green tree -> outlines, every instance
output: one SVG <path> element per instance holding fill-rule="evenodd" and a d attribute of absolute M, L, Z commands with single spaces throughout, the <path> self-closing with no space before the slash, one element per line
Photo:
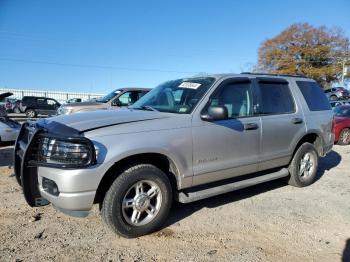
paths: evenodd
<path fill-rule="evenodd" d="M 340 79 L 342 72 L 342 62 L 349 58 L 349 40 L 340 28 L 332 29 L 323 26 L 319 27 L 314 27 L 307 23 L 297 23 L 290 26 L 276 36 L 263 42 L 258 51 L 258 63 L 256 71 L 261 71 L 280 74 L 298 74 L 305 75 L 316 80 L 325 87 L 329 86 L 331 82 Z"/>

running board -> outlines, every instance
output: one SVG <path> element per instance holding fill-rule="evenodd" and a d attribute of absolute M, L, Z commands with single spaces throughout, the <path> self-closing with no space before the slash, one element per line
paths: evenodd
<path fill-rule="evenodd" d="M 203 189 L 200 189 L 196 191 L 182 191 L 177 194 L 177 200 L 181 203 L 187 203 L 196 201 L 211 197 L 229 192 L 241 189 L 262 183 L 285 177 L 289 175 L 288 169 L 284 168 L 279 171 L 263 175 L 248 179 L 242 180 L 235 182 L 212 187 Z"/>

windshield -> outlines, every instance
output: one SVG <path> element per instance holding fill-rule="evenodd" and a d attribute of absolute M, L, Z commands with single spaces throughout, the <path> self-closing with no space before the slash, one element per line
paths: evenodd
<path fill-rule="evenodd" d="M 114 90 L 114 91 L 106 95 L 101 98 L 97 98 L 96 101 L 96 102 L 105 103 L 109 102 L 112 99 L 122 91 L 120 90 Z"/>
<path fill-rule="evenodd" d="M 211 87 L 215 80 L 214 78 L 204 77 L 199 78 L 179 79 L 166 82 L 158 86 L 145 95 L 132 106 L 129 108 L 135 109 L 150 110 L 154 110 L 162 112 L 176 113 L 181 114 L 187 114 L 191 113 L 193 109 L 206 92 Z"/>
<path fill-rule="evenodd" d="M 344 117 L 350 117 L 350 106 L 340 106 L 336 108 L 335 107 L 334 112 L 335 116 Z"/>

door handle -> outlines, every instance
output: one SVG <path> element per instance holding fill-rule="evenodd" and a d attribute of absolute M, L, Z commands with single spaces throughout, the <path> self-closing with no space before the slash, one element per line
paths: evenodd
<path fill-rule="evenodd" d="M 248 124 L 244 124 L 244 130 L 254 130 L 258 129 L 258 124 L 254 123 L 246 123 Z"/>
<path fill-rule="evenodd" d="M 303 119 L 301 118 L 293 118 L 292 121 L 293 124 L 299 124 L 303 123 Z"/>

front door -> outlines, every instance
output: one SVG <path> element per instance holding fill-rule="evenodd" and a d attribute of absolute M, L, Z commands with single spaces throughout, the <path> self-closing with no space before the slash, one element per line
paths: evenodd
<path fill-rule="evenodd" d="M 196 185 L 256 172 L 258 168 L 260 144 L 260 117 L 255 114 L 256 97 L 254 87 L 249 78 L 232 78 L 222 82 L 212 94 L 207 105 L 203 110 L 204 111 L 210 106 L 226 106 L 228 113 L 228 118 L 223 120 L 209 122 L 202 120 L 193 124 L 193 169 L 194 175 L 193 184 Z"/>
<path fill-rule="evenodd" d="M 52 99 L 47 99 L 47 112 L 45 112 L 49 115 L 55 114 L 58 108 L 58 104 L 56 100 Z"/>

